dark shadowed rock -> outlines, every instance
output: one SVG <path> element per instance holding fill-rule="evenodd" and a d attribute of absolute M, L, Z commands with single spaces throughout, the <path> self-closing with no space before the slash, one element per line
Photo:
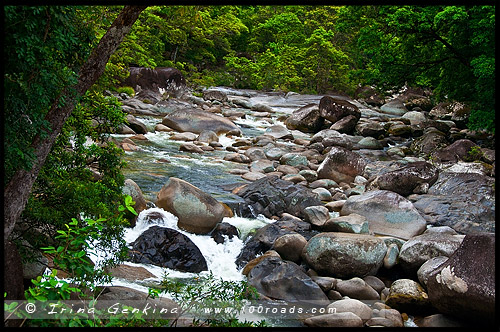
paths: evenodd
<path fill-rule="evenodd" d="M 354 130 L 359 119 L 355 116 L 353 115 L 349 115 L 345 117 L 344 117 L 333 124 L 331 125 L 330 129 L 335 130 L 341 133 L 352 133 Z"/>
<path fill-rule="evenodd" d="M 155 69 L 140 67 L 130 67 L 130 74 L 126 80 L 125 80 L 123 85 L 133 87 L 136 91 L 140 90 L 136 87 L 140 86 L 140 89 L 145 90 L 152 90 L 156 92 L 160 87 L 171 93 L 177 94 L 186 87 L 186 82 L 180 71 L 178 69 L 165 67 L 159 67 Z"/>
<path fill-rule="evenodd" d="M 493 325 L 496 317 L 495 306 L 495 234 L 491 233 L 472 234 L 466 236 L 461 245 L 449 259 L 436 270 L 429 278 L 427 282 L 427 287 L 430 301 L 441 313 L 451 315 L 457 318 L 472 321 L 479 325 Z"/>
<path fill-rule="evenodd" d="M 205 259 L 196 245 L 185 235 L 175 230 L 158 226 L 152 226 L 144 232 L 131 244 L 131 248 L 129 252 L 129 258 L 131 262 L 145 264 L 150 264 L 173 269 L 184 272 L 192 272 L 196 273 L 208 270 L 207 264 Z"/>
<path fill-rule="evenodd" d="M 148 132 L 147 128 L 142 122 L 138 120 L 132 115 L 127 115 L 126 119 L 128 123 L 128 127 L 132 129 L 135 133 L 140 134 L 145 134 Z"/>
<path fill-rule="evenodd" d="M 456 141 L 450 145 L 433 153 L 432 158 L 440 162 L 456 162 L 460 160 L 469 160 L 472 156 L 472 150 L 475 146 L 479 151 L 479 146 L 473 142 L 467 139 L 461 139 Z"/>
<path fill-rule="evenodd" d="M 248 185 L 237 194 L 244 199 L 245 203 L 240 205 L 241 212 L 243 217 L 248 217 L 255 218 L 259 213 L 269 218 L 272 216 L 281 216 L 282 213 L 286 212 L 296 216 L 302 217 L 304 209 L 309 206 L 322 204 L 311 190 L 301 185 L 295 184 L 289 181 L 282 180 L 275 176 L 270 176 L 259 179 Z"/>
<path fill-rule="evenodd" d="M 349 115 L 355 116 L 358 120 L 361 116 L 361 112 L 359 111 L 358 107 L 345 100 L 334 98 L 329 96 L 325 96 L 321 98 L 319 105 L 320 115 L 324 118 L 334 123 L 343 118 Z"/>
<path fill-rule="evenodd" d="M 292 114 L 285 120 L 285 124 L 288 129 L 293 130 L 298 130 L 304 132 L 315 133 L 319 131 L 323 125 L 325 119 L 320 116 L 319 108 L 317 104 L 309 104 L 292 112 Z"/>
<path fill-rule="evenodd" d="M 325 294 L 317 284 L 295 263 L 288 261 L 284 261 L 277 257 L 270 257 L 263 260 L 251 269 L 248 275 L 248 283 L 256 288 L 258 292 L 271 298 L 289 301 L 317 301 L 326 305 L 329 301 Z"/>
<path fill-rule="evenodd" d="M 215 101 L 224 102 L 228 101 L 228 98 L 225 92 L 218 90 L 207 90 L 203 91 L 203 99 L 206 100 Z"/>
<path fill-rule="evenodd" d="M 239 235 L 238 229 L 235 226 L 225 222 L 222 222 L 217 224 L 210 234 L 210 235 L 214 240 L 215 242 L 219 244 L 224 243 L 226 237 L 231 240 L 234 236 L 238 237 Z"/>

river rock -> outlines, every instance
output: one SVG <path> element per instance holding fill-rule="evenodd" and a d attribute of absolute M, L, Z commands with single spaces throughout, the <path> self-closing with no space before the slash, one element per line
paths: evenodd
<path fill-rule="evenodd" d="M 376 234 L 392 236 L 398 237 L 407 240 L 414 236 L 421 234 L 425 230 L 426 222 L 410 201 L 398 194 L 387 190 L 375 190 L 366 192 L 360 195 L 354 195 L 349 197 L 344 204 L 339 215 L 348 215 L 352 213 L 356 213 L 365 217 L 368 221 L 370 230 Z"/>
<path fill-rule="evenodd" d="M 336 313 L 345 313 L 350 312 L 361 318 L 363 322 L 365 322 L 372 317 L 372 309 L 365 303 L 356 299 L 346 298 L 343 299 L 339 300 L 332 303 L 327 306 L 327 309 L 334 309 Z"/>
<path fill-rule="evenodd" d="M 389 292 L 389 294 L 385 302 L 389 306 L 400 311 L 411 313 L 420 313 L 427 312 L 431 308 L 428 295 L 420 284 L 413 280 L 409 279 L 398 279 L 392 283 Z"/>
<path fill-rule="evenodd" d="M 228 119 L 213 113 L 196 109 L 185 109 L 172 112 L 165 116 L 162 121 L 162 124 L 181 132 L 191 132 L 199 134 L 204 131 L 209 130 L 213 131 L 218 135 L 222 133 L 229 133 L 237 136 L 241 136 L 241 131 L 238 126 Z"/>
<path fill-rule="evenodd" d="M 258 263 L 248 274 L 248 283 L 256 288 L 258 292 L 270 298 L 288 301 L 311 301 L 317 303 L 328 304 L 328 298 L 317 284 L 296 264 L 290 261 L 284 261 L 276 257 L 269 257 Z"/>
<path fill-rule="evenodd" d="M 225 92 L 218 90 L 204 90 L 203 93 L 203 98 L 204 100 L 215 101 L 221 102 L 221 103 L 229 101 L 228 100 L 228 98 Z"/>
<path fill-rule="evenodd" d="M 372 313 L 373 317 L 366 322 L 366 326 L 395 327 L 399 328 L 404 327 L 403 319 L 399 311 L 392 309 L 388 309 L 384 308 L 379 310 L 375 308 Z"/>
<path fill-rule="evenodd" d="M 467 326 L 472 329 L 473 323 L 469 326 L 461 322 L 449 315 L 437 314 L 432 315 L 428 316 L 415 320 L 415 324 L 419 327 L 432 328 L 458 328 Z"/>
<path fill-rule="evenodd" d="M 280 159 L 280 164 L 287 165 L 295 167 L 303 166 L 307 166 L 308 162 L 307 158 L 303 155 L 296 153 L 285 153 Z"/>
<path fill-rule="evenodd" d="M 208 143 L 215 142 L 219 142 L 219 138 L 216 133 L 211 130 L 206 130 L 208 131 L 202 131 L 198 136 L 196 139 L 198 141 Z"/>
<path fill-rule="evenodd" d="M 281 258 L 281 256 L 274 250 L 267 250 L 265 253 L 251 260 L 246 264 L 242 270 L 242 274 L 246 276 L 247 276 L 250 271 L 259 263 L 263 260 L 269 257 L 274 257 Z"/>
<path fill-rule="evenodd" d="M 207 264 L 205 259 L 196 245 L 185 235 L 175 230 L 158 226 L 152 226 L 145 231 L 131 244 L 131 248 L 129 252 L 129 258 L 131 262 L 145 264 L 151 264 L 184 272 L 192 272 L 197 273 L 208 270 Z"/>
<path fill-rule="evenodd" d="M 402 116 L 402 117 L 410 120 L 410 124 L 413 125 L 417 125 L 422 123 L 426 121 L 426 117 L 425 116 L 422 112 L 416 111 L 411 111 L 406 113 Z"/>
<path fill-rule="evenodd" d="M 338 131 L 338 132 L 348 134 L 353 132 L 359 119 L 355 116 L 353 115 L 349 115 L 345 117 L 344 117 L 336 122 L 330 126 L 330 129 Z"/>
<path fill-rule="evenodd" d="M 323 231 L 332 232 L 342 232 L 360 234 L 369 234 L 369 225 L 365 217 L 355 213 L 348 215 L 331 218 L 326 221 L 321 228 Z"/>
<path fill-rule="evenodd" d="M 343 182 L 352 183 L 355 177 L 362 174 L 366 165 L 365 159 L 355 152 L 350 151 L 344 148 L 337 146 L 333 146 L 322 163 L 320 165 L 317 171 L 319 179 L 330 179 L 335 181 L 338 183 Z"/>
<path fill-rule="evenodd" d="M 425 131 L 421 137 L 419 137 L 412 141 L 410 148 L 414 155 L 418 156 L 420 155 L 424 156 L 428 156 L 438 150 L 447 146 L 448 144 L 445 134 L 441 131 L 432 127 Z"/>
<path fill-rule="evenodd" d="M 237 194 L 244 199 L 245 203 L 240 205 L 241 209 L 241 216 L 246 217 L 255 218 L 259 213 L 269 218 L 274 215 L 279 216 L 284 212 L 286 212 L 299 217 L 303 217 L 303 210 L 309 206 L 320 205 L 321 203 L 311 190 L 301 185 L 279 179 L 276 175 L 259 179 L 248 185 Z"/>
<path fill-rule="evenodd" d="M 460 160 L 464 160 L 468 161 L 473 158 L 472 149 L 475 148 L 480 152 L 480 147 L 476 144 L 470 140 L 466 139 L 461 139 L 454 142 L 450 145 L 442 149 L 435 151 L 432 155 L 433 160 L 440 162 L 456 162 Z"/>
<path fill-rule="evenodd" d="M 234 237 L 238 237 L 239 235 L 238 229 L 235 226 L 225 222 L 222 222 L 217 224 L 210 234 L 211 238 L 213 238 L 216 243 L 220 244 L 224 243 L 226 238 L 231 239 Z"/>
<path fill-rule="evenodd" d="M 331 232 L 324 232 L 314 236 L 309 240 L 302 253 L 302 257 L 306 263 L 321 275 L 331 276 L 339 278 L 362 277 L 375 274 L 382 264 L 387 248 L 383 240 L 369 235 Z"/>
<path fill-rule="evenodd" d="M 329 129 L 325 129 L 318 132 L 312 137 L 310 141 L 310 145 L 313 145 L 315 143 L 321 143 L 324 147 L 331 146 L 339 146 L 343 147 L 347 149 L 351 149 L 353 144 L 348 138 L 347 135 L 341 133 L 335 130 Z"/>
<path fill-rule="evenodd" d="M 243 173 L 242 178 L 248 181 L 252 181 L 253 182 L 263 178 L 266 178 L 266 175 L 260 172 L 248 172 L 244 174 Z"/>
<path fill-rule="evenodd" d="M 291 132 L 285 127 L 281 125 L 273 125 L 267 128 L 266 129 L 264 134 L 269 135 L 277 139 L 288 139 L 293 140 L 294 138 Z"/>
<path fill-rule="evenodd" d="M 154 69 L 143 67 L 130 67 L 130 75 L 124 80 L 124 85 L 133 87 L 135 91 L 142 90 L 150 90 L 159 92 L 159 88 L 165 89 L 168 92 L 176 96 L 180 96 L 186 88 L 186 81 L 182 74 L 178 69 L 167 67 L 158 67 Z"/>
<path fill-rule="evenodd" d="M 176 133 L 170 136 L 169 138 L 170 140 L 181 141 L 194 141 L 199 135 L 196 134 L 191 132 L 184 132 L 180 133 Z"/>
<path fill-rule="evenodd" d="M 393 243 L 392 243 L 388 245 L 388 249 L 383 261 L 383 264 L 386 269 L 390 269 L 395 266 L 398 262 L 399 254 L 399 248 L 397 244 Z"/>
<path fill-rule="evenodd" d="M 378 176 L 371 182 L 370 186 L 373 188 L 378 188 L 383 190 L 387 190 L 395 192 L 403 196 L 407 196 L 415 192 L 416 189 L 421 188 L 423 184 L 427 184 L 429 188 L 437 181 L 439 174 L 438 168 L 429 163 L 421 161 L 423 162 L 416 162 L 410 163 L 406 166 L 397 170 L 388 172 Z"/>
<path fill-rule="evenodd" d="M 426 232 L 423 234 L 412 238 L 406 242 L 401 248 L 399 256 L 399 263 L 407 273 L 415 274 L 422 264 L 431 258 L 439 256 L 451 256 L 460 245 L 464 239 L 464 235 L 456 235 L 444 233 L 432 232 Z"/>
<path fill-rule="evenodd" d="M 204 150 L 198 146 L 194 144 L 190 143 L 182 143 L 179 147 L 179 151 L 203 154 L 204 152 Z"/>
<path fill-rule="evenodd" d="M 309 104 L 292 112 L 292 114 L 285 120 L 285 124 L 288 129 L 293 130 L 297 130 L 308 133 L 315 133 L 319 131 L 323 125 L 325 119 L 320 116 L 319 108 L 317 104 Z"/>
<path fill-rule="evenodd" d="M 436 119 L 445 120 L 451 120 L 455 122 L 460 128 L 464 128 L 467 121 L 471 112 L 470 106 L 460 102 L 441 102 L 431 109 L 429 116 Z"/>
<path fill-rule="evenodd" d="M 147 128 L 144 123 L 143 123 L 135 118 L 134 116 L 129 114 L 126 118 L 127 124 L 136 134 L 145 134 L 148 132 Z"/>
<path fill-rule="evenodd" d="M 270 160 L 264 159 L 259 159 L 261 160 L 256 160 L 250 163 L 250 171 L 253 172 L 267 173 L 274 172 L 276 169 L 275 162 Z"/>
<path fill-rule="evenodd" d="M 279 253 L 282 259 L 291 261 L 296 263 L 300 263 L 301 254 L 304 247 L 307 243 L 305 237 L 297 233 L 291 233 L 280 236 L 274 242 L 272 249 Z"/>
<path fill-rule="evenodd" d="M 112 268 L 108 272 L 115 278 L 121 278 L 133 282 L 138 280 L 142 280 L 150 278 L 156 278 L 156 276 L 143 267 L 137 266 L 133 266 L 121 264 L 117 266 Z"/>
<path fill-rule="evenodd" d="M 487 176 L 475 173 L 466 173 L 440 172 L 438 180 L 429 189 L 427 194 L 415 196 L 414 207 L 421 212 L 429 223 L 436 226 L 449 226 L 458 232 L 465 234 L 477 232 L 495 232 L 495 202 L 494 179 Z"/>
<path fill-rule="evenodd" d="M 347 101 L 342 99 L 334 98 L 329 96 L 325 96 L 320 99 L 319 108 L 321 117 L 325 118 L 333 123 L 335 123 L 339 120 L 349 115 L 353 115 L 359 120 L 361 113 L 358 108 L 358 107 Z"/>
<path fill-rule="evenodd" d="M 226 211 L 224 206 L 211 196 L 205 193 L 198 188 L 183 180 L 171 176 L 158 193 L 156 203 L 157 207 L 162 208 L 166 211 L 170 212 L 178 217 L 178 226 L 190 232 L 198 234 L 207 234 L 224 218 Z"/>
<path fill-rule="evenodd" d="M 380 107 L 380 111 L 387 114 L 401 116 L 405 114 L 408 110 L 400 99 L 396 98 L 392 100 L 391 100 Z"/>
<path fill-rule="evenodd" d="M 493 325 L 496 317 L 495 312 L 495 233 L 480 233 L 466 235 L 460 246 L 447 261 L 428 277 L 427 286 L 428 292 L 431 303 L 441 313 L 451 315 L 460 319 L 468 320 L 480 325 Z"/>
<path fill-rule="evenodd" d="M 236 153 L 230 153 L 226 155 L 225 155 L 223 159 L 227 161 L 230 161 L 240 163 L 245 163 L 247 164 L 251 162 L 251 159 L 245 155 L 244 154 Z"/>
<path fill-rule="evenodd" d="M 304 211 L 304 220 L 308 222 L 317 227 L 321 228 L 324 224 L 329 218 L 329 213 L 328 209 L 324 206 L 320 205 L 321 206 L 310 206 L 305 208 Z"/>
<path fill-rule="evenodd" d="M 429 277 L 438 267 L 445 262 L 450 258 L 446 256 L 438 256 L 430 259 L 423 263 L 417 271 L 417 276 L 420 283 L 422 285 L 427 288 L 427 282 L 429 278 Z"/>
<path fill-rule="evenodd" d="M 379 138 L 382 136 L 384 136 L 386 131 L 383 125 L 377 121 L 362 121 L 364 122 L 359 122 L 355 127 L 355 132 L 362 136 L 367 137 Z"/>
<path fill-rule="evenodd" d="M 341 280 L 336 283 L 335 289 L 340 292 L 344 296 L 348 296 L 349 298 L 361 300 L 379 300 L 380 298 L 379 293 L 370 286 L 362 279 L 358 277 L 356 277 L 346 280 Z"/>
<path fill-rule="evenodd" d="M 304 320 L 304 324 L 309 327 L 363 327 L 363 322 L 361 318 L 351 312 L 340 312 L 338 313 L 324 314 L 310 317 Z"/>

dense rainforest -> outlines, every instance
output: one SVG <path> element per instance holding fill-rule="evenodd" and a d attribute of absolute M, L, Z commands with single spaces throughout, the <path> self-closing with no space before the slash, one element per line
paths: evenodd
<path fill-rule="evenodd" d="M 405 86 L 429 89 L 435 101 L 453 100 L 467 103 L 472 110 L 468 124 L 470 129 L 495 133 L 495 6 L 150 6 L 143 10 L 129 32 L 107 62 L 103 75 L 77 101 L 73 110 L 65 122 L 37 176 L 25 207 L 9 240 L 16 244 L 24 261 L 33 260 L 33 250 L 49 245 L 57 246 L 56 235 L 69 221 L 87 218 L 104 221 L 99 238 L 104 248 L 117 241 L 133 210 L 123 200 L 122 150 L 109 140 L 109 133 L 126 121 L 117 98 L 105 94 L 106 90 L 119 90 L 131 66 L 150 67 L 173 67 L 179 69 L 193 89 L 211 86 L 317 94 L 333 93 L 355 95 L 359 87 L 372 86 L 382 94 L 389 94 Z M 37 157 L 33 142 L 48 136 L 52 129 L 47 116 L 50 110 L 72 100 L 70 87 L 77 83 L 80 70 L 123 7 L 119 6 L 4 6 L 4 186 L 8 185 L 18 171 L 31 169 Z"/>

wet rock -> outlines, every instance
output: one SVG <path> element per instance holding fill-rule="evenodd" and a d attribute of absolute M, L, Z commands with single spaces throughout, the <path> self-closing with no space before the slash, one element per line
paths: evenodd
<path fill-rule="evenodd" d="M 304 132 L 315 133 L 320 130 L 324 122 L 324 118 L 321 118 L 319 108 L 317 104 L 309 104 L 292 112 L 292 114 L 285 120 L 285 124 L 288 129 L 293 130 L 298 130 Z"/>
<path fill-rule="evenodd" d="M 274 113 L 274 110 L 269 106 L 265 104 L 257 103 L 258 104 L 253 104 L 250 109 L 252 111 L 266 113 Z"/>
<path fill-rule="evenodd" d="M 240 137 L 241 131 L 238 126 L 228 119 L 218 115 L 208 112 L 196 109 L 185 109 L 183 110 L 178 110 L 170 113 L 163 118 L 162 124 L 181 132 L 191 132 L 199 134 L 203 131 L 208 130 L 214 131 L 218 135 L 222 133 L 230 133 Z"/>
<path fill-rule="evenodd" d="M 221 222 L 226 213 L 225 208 L 222 204 L 212 197 L 191 184 L 183 180 L 171 177 L 164 185 L 158 193 L 156 203 L 157 207 L 162 208 L 166 211 L 170 212 L 178 217 L 178 226 L 190 232 L 198 234 L 207 234 L 214 228 L 217 223 Z"/>
<path fill-rule="evenodd" d="M 150 264 L 173 269 L 184 272 L 192 272 L 196 273 L 208 270 L 207 264 L 203 256 L 197 246 L 185 235 L 175 230 L 163 227 L 153 226 L 144 231 L 131 245 L 129 253 L 129 260 L 135 263 Z"/>
<path fill-rule="evenodd" d="M 247 276 L 250 271 L 259 263 L 263 260 L 270 257 L 274 257 L 281 258 L 281 256 L 274 250 L 267 250 L 265 253 L 249 261 L 244 267 L 242 271 L 243 275 Z"/>
<path fill-rule="evenodd" d="M 245 200 L 245 204 L 241 204 L 241 212 L 243 217 L 248 217 L 255 218 L 259 213 L 269 218 L 274 215 L 279 216 L 284 212 L 286 212 L 299 217 L 303 217 L 303 210 L 309 206 L 320 205 L 321 203 L 311 191 L 311 190 L 301 185 L 295 184 L 291 182 L 282 180 L 274 176 L 262 178 L 250 184 L 237 194 Z"/>
<path fill-rule="evenodd" d="M 321 117 L 325 118 L 333 123 L 335 123 L 339 120 L 347 116 L 351 115 L 355 116 L 359 120 L 361 113 L 358 108 L 358 107 L 349 102 L 348 101 L 328 96 L 325 96 L 320 99 L 319 108 Z"/>
<path fill-rule="evenodd" d="M 127 124 L 136 134 L 145 134 L 148 132 L 147 128 L 141 121 L 137 120 L 134 116 L 129 114 L 126 118 Z"/>
<path fill-rule="evenodd" d="M 219 139 L 216 133 L 210 130 L 206 131 L 202 131 L 196 139 L 198 141 L 208 143 L 215 142 L 219 142 Z"/>
<path fill-rule="evenodd" d="M 179 146 L 179 151 L 203 154 L 204 152 L 204 150 L 196 145 L 191 143 L 184 143 Z"/>
<path fill-rule="evenodd" d="M 343 182 L 352 183 L 355 177 L 362 174 L 366 165 L 366 161 L 357 153 L 338 146 L 333 146 L 326 156 L 324 160 L 320 165 L 317 171 L 319 179 L 330 179 L 339 182 Z"/>
<path fill-rule="evenodd" d="M 240 163 L 247 163 L 247 164 L 251 162 L 251 159 L 244 155 L 245 154 L 235 153 L 228 153 L 230 154 L 225 155 L 223 159 L 227 161 L 230 161 Z"/>
<path fill-rule="evenodd" d="M 279 253 L 282 259 L 291 261 L 296 263 L 300 263 L 301 254 L 304 247 L 307 243 L 305 237 L 297 233 L 289 233 L 291 234 L 286 234 L 279 237 L 275 239 L 272 249 Z"/>
<path fill-rule="evenodd" d="M 344 204 L 339 215 L 348 215 L 352 213 L 356 213 L 365 217 L 368 221 L 370 230 L 376 234 L 394 236 L 407 240 L 414 236 L 421 234 L 425 229 L 426 225 L 425 221 L 410 201 L 398 194 L 390 191 L 382 190 L 375 190 L 366 192 L 360 195 L 350 196 Z"/>
<path fill-rule="evenodd" d="M 314 135 L 313 136 L 310 141 L 310 146 L 316 143 L 322 143 L 323 147 L 334 146 L 339 146 L 343 147 L 347 149 L 351 149 L 353 144 L 352 143 L 345 134 L 341 134 L 341 133 L 335 130 L 329 129 L 324 129 Z"/>
<path fill-rule="evenodd" d="M 190 132 L 185 132 L 181 133 L 176 133 L 170 136 L 169 138 L 170 140 L 183 141 L 194 141 L 198 136 L 197 134 Z"/>
<path fill-rule="evenodd" d="M 328 298 L 317 284 L 313 282 L 309 276 L 296 264 L 290 261 L 284 261 L 276 257 L 270 257 L 258 263 L 248 274 L 248 283 L 256 288 L 258 292 L 270 298 L 291 301 L 310 301 L 328 303 Z"/>
<path fill-rule="evenodd" d="M 379 294 L 361 278 L 356 277 L 346 280 L 341 280 L 337 282 L 335 289 L 340 292 L 344 296 L 348 296 L 349 298 L 361 300 L 379 300 L 380 298 Z"/>
<path fill-rule="evenodd" d="M 234 237 L 238 237 L 239 235 L 238 229 L 235 226 L 225 222 L 222 222 L 217 224 L 210 234 L 211 238 L 213 238 L 216 243 L 220 244 L 224 243 L 226 238 L 231 239 Z"/>
<path fill-rule="evenodd" d="M 464 319 L 480 325 L 493 325 L 495 320 L 495 233 L 480 233 L 467 235 L 460 246 L 447 261 L 428 277 L 427 287 L 430 300 L 433 305 L 440 313 L 449 314 L 460 319 Z"/>
<path fill-rule="evenodd" d="M 331 276 L 340 278 L 361 277 L 375 274 L 382 264 L 387 248 L 383 240 L 369 235 L 331 232 L 323 232 L 311 238 L 303 249 L 302 257 L 306 263 L 319 273 L 326 276 Z"/>
<path fill-rule="evenodd" d="M 331 201 L 333 198 L 331 192 L 324 188 L 317 188 L 312 190 L 312 192 L 316 194 L 319 200 L 324 201 Z"/>
<path fill-rule="evenodd" d="M 359 141 L 356 146 L 356 147 L 360 149 L 364 149 L 381 150 L 383 147 L 382 143 L 378 140 L 372 137 L 365 137 Z"/>
<path fill-rule="evenodd" d="M 423 313 L 429 311 L 431 308 L 428 295 L 420 284 L 410 279 L 398 279 L 392 283 L 389 292 L 389 294 L 385 302 L 390 307 L 403 312 L 414 313 Z"/>
<path fill-rule="evenodd" d="M 406 166 L 397 170 L 391 171 L 378 176 L 371 182 L 370 186 L 373 188 L 378 188 L 383 190 L 387 190 L 395 192 L 403 196 L 407 196 L 413 193 L 418 188 L 425 183 L 431 186 L 437 181 L 439 174 L 438 168 L 427 162 L 413 162 L 415 163 L 410 163 Z"/>

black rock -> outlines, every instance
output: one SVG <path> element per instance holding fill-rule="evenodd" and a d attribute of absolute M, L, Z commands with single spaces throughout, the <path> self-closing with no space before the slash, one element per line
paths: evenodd
<path fill-rule="evenodd" d="M 132 247 L 129 253 L 129 257 L 130 261 L 135 263 L 150 264 L 173 269 L 184 272 L 192 272 L 196 273 L 208 270 L 206 261 L 199 249 L 187 236 L 173 229 L 157 226 L 152 226 L 144 232 L 132 243 Z"/>

